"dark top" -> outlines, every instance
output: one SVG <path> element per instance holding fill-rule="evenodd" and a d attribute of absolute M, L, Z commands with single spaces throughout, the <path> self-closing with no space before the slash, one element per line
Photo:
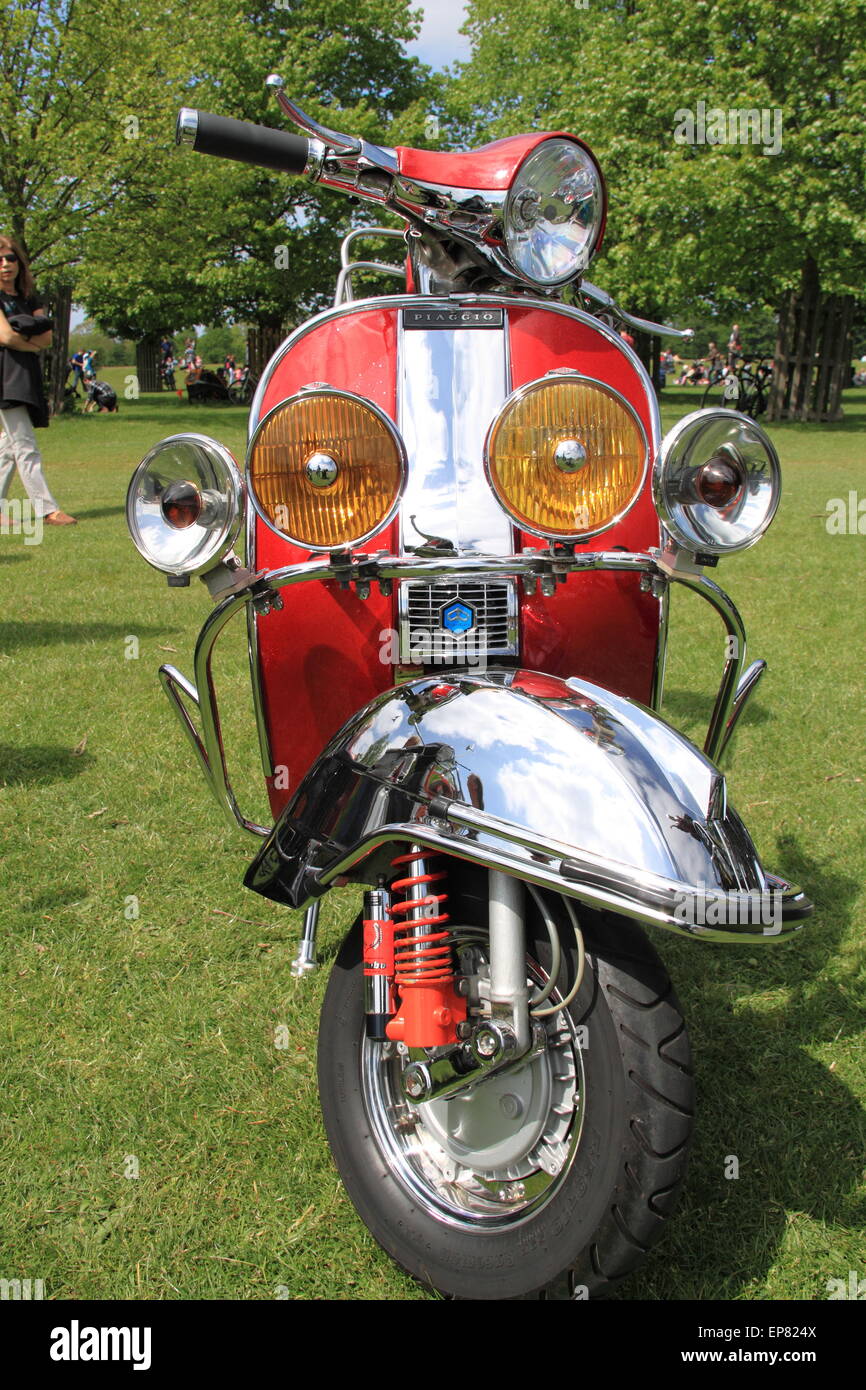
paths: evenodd
<path fill-rule="evenodd" d="M 0 409 L 24 405 L 28 409 L 34 428 L 48 427 L 49 415 L 43 387 L 40 359 L 37 353 L 17 350 L 12 348 L 0 347 Z M 0 293 L 0 308 L 8 319 L 12 314 L 33 313 L 35 309 L 42 307 L 41 301 L 34 297 L 26 298 Z"/>

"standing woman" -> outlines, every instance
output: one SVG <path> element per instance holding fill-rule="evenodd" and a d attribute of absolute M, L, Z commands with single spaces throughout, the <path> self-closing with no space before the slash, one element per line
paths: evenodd
<path fill-rule="evenodd" d="M 41 456 L 33 429 L 48 426 L 48 411 L 44 393 L 38 353 L 51 342 L 51 331 L 28 338 L 14 331 L 9 322 L 9 316 L 20 314 L 44 317 L 41 303 L 34 293 L 33 281 L 22 248 L 11 238 L 0 235 L 0 422 L 3 432 L 0 436 L 0 509 L 6 497 L 15 467 L 36 513 L 51 525 L 74 525 L 75 519 L 62 512 L 51 493 L 43 473 Z"/>

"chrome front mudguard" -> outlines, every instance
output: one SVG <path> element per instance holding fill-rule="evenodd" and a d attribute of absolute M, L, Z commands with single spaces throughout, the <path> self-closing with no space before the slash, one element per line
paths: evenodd
<path fill-rule="evenodd" d="M 492 670 L 483 675 L 456 672 L 420 679 L 385 693 L 346 724 L 311 769 L 246 874 L 247 887 L 295 907 L 313 902 L 340 878 L 372 883 L 388 869 L 395 843 L 413 842 L 576 898 L 588 906 L 705 939 L 755 941 L 779 938 L 798 929 L 813 908 L 803 893 L 764 871 L 747 830 L 727 802 L 724 778 L 706 756 L 649 709 L 578 678 L 564 680 L 533 672 Z"/>

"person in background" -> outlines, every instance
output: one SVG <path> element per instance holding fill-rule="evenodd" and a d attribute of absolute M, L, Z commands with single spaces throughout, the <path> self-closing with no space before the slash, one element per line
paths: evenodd
<path fill-rule="evenodd" d="M 728 367 L 735 370 L 737 363 L 737 359 L 742 356 L 742 344 L 740 336 L 739 324 L 734 324 L 728 342 Z"/>
<path fill-rule="evenodd" d="M 88 349 L 83 354 L 83 370 L 85 389 L 96 380 L 95 362 L 96 352 Z"/>
<path fill-rule="evenodd" d="M 73 374 L 73 379 L 72 388 L 77 394 L 79 383 L 86 391 L 84 380 L 84 354 L 79 350 L 72 355 L 70 362 Z"/>
<path fill-rule="evenodd" d="M 0 236 L 0 421 L 3 431 L 0 441 L 0 509 L 8 492 L 13 473 L 16 468 L 35 513 L 50 525 L 75 525 L 75 519 L 61 511 L 49 488 L 43 472 L 41 456 L 33 428 L 47 428 L 49 419 L 42 381 L 39 352 L 50 345 L 52 334 L 48 332 L 27 338 L 16 332 L 9 323 L 9 316 L 24 314 L 45 318 L 41 302 L 35 292 L 28 264 L 22 248 L 10 237 Z"/>
<path fill-rule="evenodd" d="M 88 387 L 88 399 L 84 409 L 86 413 L 118 413 L 117 397 L 113 388 L 107 383 L 95 379 Z"/>

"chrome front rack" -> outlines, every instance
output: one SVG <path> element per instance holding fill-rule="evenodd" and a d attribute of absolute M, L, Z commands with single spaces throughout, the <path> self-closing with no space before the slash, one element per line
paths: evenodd
<path fill-rule="evenodd" d="M 758 660 L 745 669 L 746 639 L 742 618 L 730 597 L 698 569 L 670 570 L 659 553 L 592 552 L 569 556 L 537 550 L 522 555 L 470 558 L 452 557 L 426 558 L 377 554 L 306 562 L 269 573 L 265 579 L 271 592 L 302 583 L 335 579 L 356 584 L 364 595 L 375 582 L 392 583 L 394 579 L 463 577 L 475 574 L 513 576 L 544 583 L 554 571 L 562 576 L 596 569 L 640 573 L 643 583 L 661 598 L 670 582 L 682 584 L 705 599 L 721 617 L 727 637 L 725 665 L 705 739 L 703 752 L 717 764 L 728 744 L 744 708 L 767 666 Z M 214 646 L 225 625 L 255 597 L 248 588 L 223 600 L 207 618 L 196 644 L 194 661 L 195 683 L 190 682 L 177 668 L 166 664 L 159 669 L 160 679 L 194 751 L 214 797 L 231 824 L 256 839 L 268 837 L 271 829 L 246 818 L 239 809 L 228 774 L 211 667 Z M 657 665 L 651 701 L 653 710 L 661 708 L 664 660 Z M 186 704 L 197 707 L 202 731 L 196 728 Z"/>

